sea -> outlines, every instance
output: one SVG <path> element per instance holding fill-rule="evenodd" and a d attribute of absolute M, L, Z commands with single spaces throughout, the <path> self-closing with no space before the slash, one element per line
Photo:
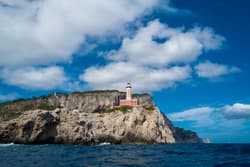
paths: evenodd
<path fill-rule="evenodd" d="M 104 144 L 93 146 L 83 146 L 61 145 L 26 145 L 4 144 L 0 144 L 0 167 L 250 167 L 250 144 L 175 144 L 153 145 L 111 145 L 107 143 L 102 143 Z"/>

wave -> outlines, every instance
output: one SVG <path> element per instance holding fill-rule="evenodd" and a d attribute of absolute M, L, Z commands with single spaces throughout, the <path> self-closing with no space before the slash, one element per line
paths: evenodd
<path fill-rule="evenodd" d="M 104 142 L 97 145 L 98 146 L 108 145 L 112 144 L 108 142 Z"/>
<path fill-rule="evenodd" d="M 13 143 L 10 143 L 6 144 L 0 144 L 0 147 L 6 147 L 16 145 Z"/>

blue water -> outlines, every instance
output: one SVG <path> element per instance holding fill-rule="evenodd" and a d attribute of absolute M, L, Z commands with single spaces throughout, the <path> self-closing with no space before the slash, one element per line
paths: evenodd
<path fill-rule="evenodd" d="M 95 167 L 109 166 L 134 167 L 150 166 L 157 167 L 178 166 L 187 167 L 191 166 L 200 167 L 212 166 L 219 167 L 225 166 L 230 167 L 236 167 L 241 166 L 246 167 L 250 167 L 250 144 L 176 144 L 172 145 L 113 145 L 91 146 L 81 146 L 59 145 L 0 145 L 0 167 L 64 167 L 68 166 L 73 167 L 82 167 L 86 166 Z"/>

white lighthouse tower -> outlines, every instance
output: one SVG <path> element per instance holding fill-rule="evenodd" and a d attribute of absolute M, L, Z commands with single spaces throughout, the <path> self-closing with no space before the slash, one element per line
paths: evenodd
<path fill-rule="evenodd" d="M 131 88 L 132 88 L 130 83 L 127 83 L 126 90 L 126 100 L 131 100 L 132 99 L 131 94 Z"/>
<path fill-rule="evenodd" d="M 132 87 L 130 83 L 127 83 L 126 90 L 126 99 L 124 99 L 120 100 L 120 106 L 137 106 L 138 104 L 138 100 L 136 99 L 132 99 L 132 89 L 131 91 Z"/>

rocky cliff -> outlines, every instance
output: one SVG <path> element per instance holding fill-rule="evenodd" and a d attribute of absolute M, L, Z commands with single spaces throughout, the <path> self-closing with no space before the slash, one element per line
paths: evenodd
<path fill-rule="evenodd" d="M 92 92 L 76 92 L 69 95 L 59 93 L 26 100 L 23 99 L 11 102 L 0 104 L 0 143 L 8 143 L 12 142 L 17 143 L 60 143 L 86 145 L 96 144 L 106 142 L 118 144 L 125 143 L 192 143 L 203 142 L 194 132 L 174 127 L 169 119 L 165 115 L 161 113 L 155 105 L 150 95 L 146 94 L 137 94 L 132 97 L 138 99 L 140 105 L 135 107 L 118 107 L 119 99 L 125 98 L 125 93 L 116 91 L 94 91 Z"/>

